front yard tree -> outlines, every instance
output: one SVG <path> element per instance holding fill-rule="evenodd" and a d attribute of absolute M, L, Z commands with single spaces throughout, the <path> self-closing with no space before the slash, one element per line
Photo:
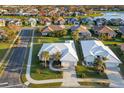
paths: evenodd
<path fill-rule="evenodd" d="M 63 30 L 62 32 L 62 36 L 66 36 L 67 34 L 67 30 Z"/>
<path fill-rule="evenodd" d="M 58 61 L 61 59 L 61 53 L 59 52 L 58 51 L 55 55 L 55 60 Z"/>
<path fill-rule="evenodd" d="M 45 63 L 45 67 L 47 67 L 47 61 L 49 60 L 50 56 L 48 51 L 44 51 L 43 53 L 42 51 L 41 57 L 42 59 Z"/>
<path fill-rule="evenodd" d="M 102 59 L 98 57 L 95 59 L 95 66 L 98 72 L 100 73 L 104 72 L 105 68 L 103 61 L 104 60 L 100 60 Z"/>
<path fill-rule="evenodd" d="M 72 32 L 72 38 L 76 41 L 78 41 L 79 37 L 79 35 L 78 31 L 74 31 L 76 32 Z"/>

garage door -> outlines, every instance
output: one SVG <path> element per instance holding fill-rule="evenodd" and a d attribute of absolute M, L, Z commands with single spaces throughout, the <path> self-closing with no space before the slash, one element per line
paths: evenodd
<path fill-rule="evenodd" d="M 69 67 L 73 65 L 73 67 L 75 62 L 62 62 L 62 66 L 66 68 Z"/>

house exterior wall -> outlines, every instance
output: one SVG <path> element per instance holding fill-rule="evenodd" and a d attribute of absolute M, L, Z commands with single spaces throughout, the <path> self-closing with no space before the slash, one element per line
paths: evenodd
<path fill-rule="evenodd" d="M 84 58 L 84 59 L 86 63 L 86 65 L 89 65 L 94 63 L 95 57 L 93 56 L 88 56 Z"/>

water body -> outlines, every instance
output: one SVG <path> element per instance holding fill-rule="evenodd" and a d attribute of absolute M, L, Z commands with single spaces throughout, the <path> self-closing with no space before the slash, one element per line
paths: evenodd
<path fill-rule="evenodd" d="M 98 18 L 104 18 L 108 20 L 112 19 L 116 19 L 120 18 L 124 20 L 124 12 L 103 12 L 103 16 L 95 17 L 95 19 Z"/>

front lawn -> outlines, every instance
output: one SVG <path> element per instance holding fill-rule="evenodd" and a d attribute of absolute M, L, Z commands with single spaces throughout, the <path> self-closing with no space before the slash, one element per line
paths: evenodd
<path fill-rule="evenodd" d="M 54 83 L 42 84 L 30 84 L 29 87 L 32 88 L 56 88 L 60 87 L 62 83 L 60 82 L 56 82 L 58 83 Z"/>
<path fill-rule="evenodd" d="M 34 44 L 33 49 L 32 61 L 31 70 L 31 77 L 36 80 L 42 80 L 49 79 L 62 78 L 62 73 L 60 72 L 54 72 L 52 71 L 48 68 L 44 68 L 41 66 L 41 62 L 39 61 L 38 56 L 37 56 L 39 51 L 41 47 L 41 45 L 39 44 Z M 38 71 L 38 70 L 42 72 L 40 74 Z"/>
<path fill-rule="evenodd" d="M 103 83 L 91 82 L 79 82 L 80 85 L 91 88 L 91 87 L 94 88 L 108 88 L 109 87 L 109 83 Z"/>
<path fill-rule="evenodd" d="M 0 62 L 1 60 L 2 59 L 9 48 L 10 44 L 8 43 L 6 43 L 0 42 Z"/>
<path fill-rule="evenodd" d="M 124 42 L 122 41 L 101 41 L 106 45 L 111 45 L 118 44 L 122 44 Z"/>
<path fill-rule="evenodd" d="M 76 69 L 77 77 L 80 78 L 94 78 L 107 79 L 107 77 L 105 73 L 101 74 L 98 74 L 95 68 L 93 67 L 88 67 L 81 65 L 77 65 Z"/>

